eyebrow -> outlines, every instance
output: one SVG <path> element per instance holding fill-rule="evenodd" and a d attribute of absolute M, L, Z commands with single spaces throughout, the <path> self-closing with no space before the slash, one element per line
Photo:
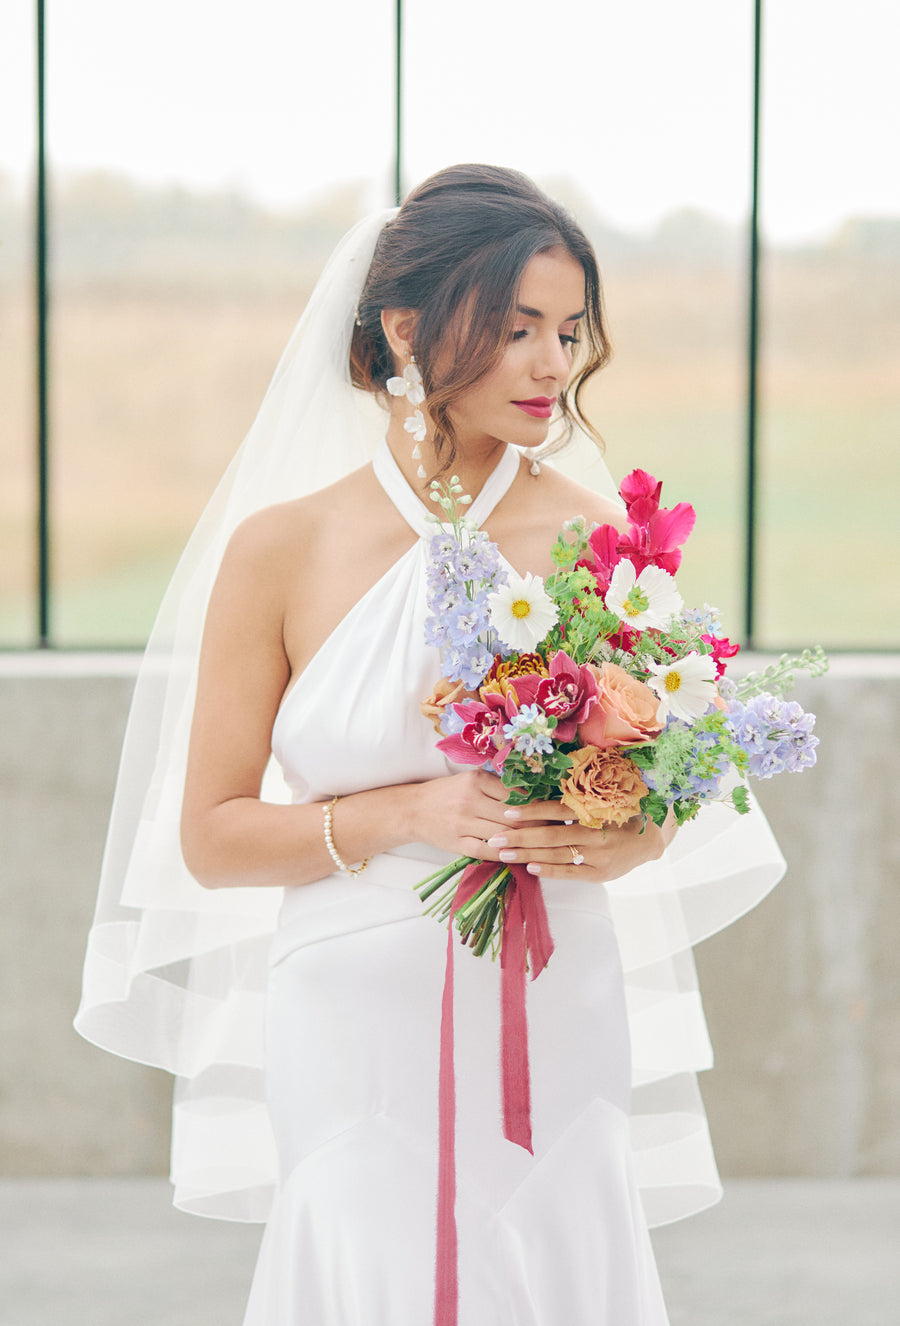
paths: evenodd
<path fill-rule="evenodd" d="M 523 316 L 543 320 L 544 314 L 539 310 L 526 305 L 517 304 L 516 311 Z M 584 308 L 580 311 L 562 320 L 564 322 L 577 321 L 584 317 L 585 313 Z"/>

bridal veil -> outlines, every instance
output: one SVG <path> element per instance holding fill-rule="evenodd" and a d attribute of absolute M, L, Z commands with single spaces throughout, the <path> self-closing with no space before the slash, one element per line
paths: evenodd
<path fill-rule="evenodd" d="M 260 888 L 205 890 L 189 875 L 180 853 L 179 824 L 198 657 L 207 602 L 226 543 L 240 521 L 261 507 L 316 491 L 369 461 L 385 430 L 386 416 L 374 399 L 350 386 L 347 357 L 357 304 L 378 236 L 394 211 L 360 221 L 344 238 L 327 265 L 275 372 L 257 418 L 202 515 L 169 585 L 138 673 L 104 855 L 97 906 L 86 954 L 82 1001 L 74 1024 L 82 1036 L 116 1054 L 166 1069 L 176 1076 L 171 1171 L 176 1205 L 199 1214 L 239 1220 L 265 1220 L 276 1180 L 276 1159 L 263 1088 L 263 1014 L 269 950 L 283 891 Z M 609 890 L 625 971 L 633 1056 L 633 1131 L 638 1179 L 650 1225 L 676 1219 L 717 1199 L 719 1187 L 694 1073 L 712 1063 L 690 946 L 752 907 L 780 877 L 784 863 L 760 812 L 741 817 L 715 804 L 681 830 L 665 857 L 617 881 Z M 290 799 L 273 760 L 262 789 L 265 800 Z M 600 461 L 590 467 L 589 483 L 615 491 Z"/>

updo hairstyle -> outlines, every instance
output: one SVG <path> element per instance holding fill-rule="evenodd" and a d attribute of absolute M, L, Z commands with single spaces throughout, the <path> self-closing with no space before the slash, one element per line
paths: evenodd
<path fill-rule="evenodd" d="M 430 177 L 411 192 L 396 217 L 387 224 L 379 237 L 360 301 L 350 349 L 350 375 L 354 386 L 372 393 L 386 393 L 386 380 L 398 371 L 381 325 L 381 310 L 388 308 L 414 309 L 417 313 L 411 347 L 423 377 L 427 408 L 435 426 L 435 441 L 445 469 L 454 461 L 456 440 L 451 420 L 452 404 L 490 370 L 513 333 L 517 294 L 525 267 L 534 255 L 562 246 L 583 268 L 585 279 L 585 313 L 573 364 L 573 378 L 557 398 L 564 431 L 549 450 L 556 450 L 570 438 L 576 421 L 602 446 L 601 439 L 580 408 L 585 383 L 608 361 L 612 349 L 605 329 L 600 278 L 592 246 L 572 216 L 519 171 L 479 164 L 452 166 Z"/>

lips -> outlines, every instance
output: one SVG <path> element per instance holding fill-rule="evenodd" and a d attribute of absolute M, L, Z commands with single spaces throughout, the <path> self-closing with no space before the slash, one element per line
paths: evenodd
<path fill-rule="evenodd" d="M 532 417 L 543 418 L 549 418 L 555 404 L 556 398 L 537 397 L 524 400 L 511 402 Z"/>

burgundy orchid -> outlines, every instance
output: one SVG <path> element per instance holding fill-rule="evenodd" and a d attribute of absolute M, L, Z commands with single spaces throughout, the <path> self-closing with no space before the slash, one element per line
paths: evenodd
<path fill-rule="evenodd" d="M 557 651 L 550 664 L 550 677 L 540 679 L 536 692 L 536 702 L 546 714 L 558 718 L 554 735 L 557 740 L 567 742 L 575 740 L 578 725 L 586 718 L 597 697 L 597 683 L 593 672 L 587 665 L 579 666 L 563 651 Z"/>
<path fill-rule="evenodd" d="M 455 704 L 453 708 L 464 724 L 460 732 L 443 738 L 436 743 L 437 747 L 456 763 L 482 766 L 489 762 L 499 773 L 511 747 L 510 741 L 498 746 L 503 724 L 507 717 L 506 707 L 501 696 L 488 696 L 488 703 L 473 701 Z"/>
<path fill-rule="evenodd" d="M 556 739 L 566 742 L 574 740 L 577 726 L 586 716 L 597 695 L 596 679 L 588 666 L 579 666 L 563 651 L 557 651 L 549 665 L 549 677 L 535 673 L 522 674 L 510 679 L 506 700 L 507 717 L 511 721 L 522 706 L 537 704 L 544 713 L 558 719 L 554 734 Z"/>

